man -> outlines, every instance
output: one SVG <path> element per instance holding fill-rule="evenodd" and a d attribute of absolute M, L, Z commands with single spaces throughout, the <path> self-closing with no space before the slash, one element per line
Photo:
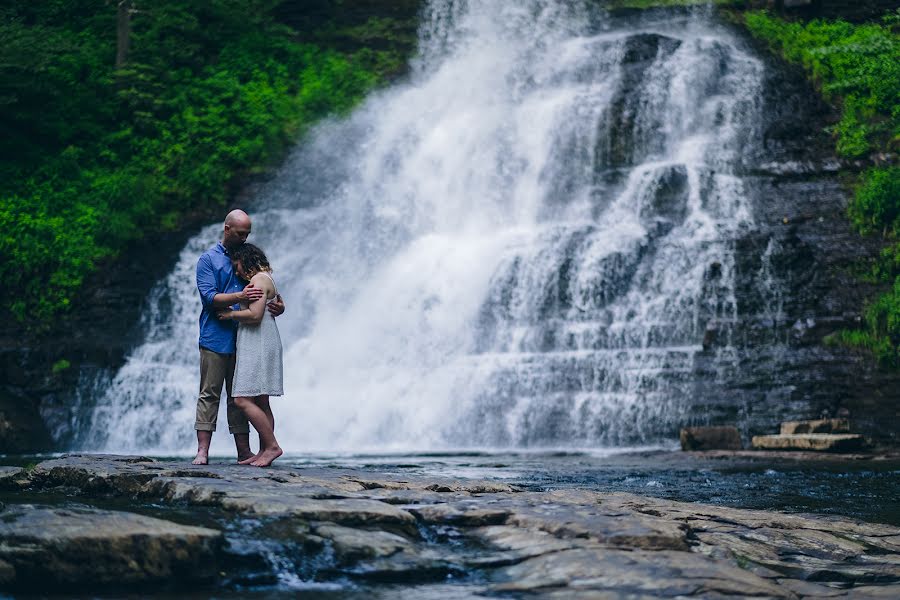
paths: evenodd
<path fill-rule="evenodd" d="M 192 464 L 207 465 L 212 434 L 215 430 L 222 387 L 225 385 L 227 396 L 227 415 L 230 432 L 234 437 L 239 462 L 252 456 L 249 440 L 249 424 L 245 415 L 235 404 L 231 394 L 231 388 L 235 362 L 237 323 L 231 320 L 219 320 L 215 313 L 240 303 L 249 303 L 262 297 L 263 291 L 250 285 L 243 288 L 233 269 L 228 252 L 246 242 L 251 230 L 251 220 L 243 210 L 233 210 L 226 217 L 221 241 L 204 253 L 198 261 L 196 279 L 202 303 L 199 340 L 201 377 L 195 424 L 198 442 L 198 452 Z M 277 317 L 285 311 L 280 295 L 268 303 L 268 312 Z"/>

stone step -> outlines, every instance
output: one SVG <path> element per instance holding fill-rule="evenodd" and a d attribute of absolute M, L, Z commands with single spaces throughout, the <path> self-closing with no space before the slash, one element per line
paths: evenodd
<path fill-rule="evenodd" d="M 709 426 L 707 427 L 694 427 L 682 428 L 680 432 L 681 447 L 683 451 L 724 450 L 740 450 L 742 446 L 741 435 L 735 426 Z"/>
<path fill-rule="evenodd" d="M 786 434 L 753 436 L 751 445 L 754 449 L 777 450 L 795 450 L 843 452 L 861 450 L 866 444 L 864 437 L 858 434 L 838 434 L 811 433 L 807 434 Z"/>
<path fill-rule="evenodd" d="M 824 419 L 812 420 L 790 421 L 781 423 L 780 432 L 782 435 L 827 433 L 834 434 L 850 432 L 850 424 L 848 419 L 834 418 L 836 419 Z"/>

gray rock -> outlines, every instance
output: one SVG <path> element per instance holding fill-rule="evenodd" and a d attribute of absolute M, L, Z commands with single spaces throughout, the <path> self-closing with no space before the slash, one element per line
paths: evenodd
<path fill-rule="evenodd" d="M 700 544 L 694 549 L 722 559 L 729 559 L 749 570 L 758 570 L 761 566 L 771 576 L 839 582 L 854 581 L 900 581 L 900 554 L 890 548 L 890 539 L 900 528 L 856 522 L 850 520 L 708 506 L 647 498 L 625 494 L 609 494 L 606 503 L 635 511 L 654 514 L 667 521 L 683 522 L 690 530 L 692 537 Z"/>
<path fill-rule="evenodd" d="M 735 426 L 718 426 L 716 427 L 697 427 L 681 428 L 680 435 L 681 450 L 686 451 L 727 450 L 740 450 L 742 446 L 741 435 Z"/>
<path fill-rule="evenodd" d="M 393 526 L 414 530 L 415 519 L 411 514 L 392 505 L 374 500 L 362 499 L 322 499 L 300 498 L 283 495 L 259 493 L 261 494 L 246 494 L 236 497 L 224 497 L 219 503 L 223 509 L 263 516 L 289 516 L 308 521 L 328 521 L 345 525 L 370 525 Z"/>
<path fill-rule="evenodd" d="M 775 583 L 732 565 L 724 564 L 695 553 L 666 551 L 653 552 L 582 548 L 545 554 L 500 570 L 496 577 L 505 580 L 494 585 L 494 589 L 499 592 L 549 591 L 555 588 L 568 588 L 574 590 L 592 590 L 655 596 L 707 596 L 713 593 L 733 595 L 791 598 L 793 594 Z"/>
<path fill-rule="evenodd" d="M 400 582 L 406 584 L 417 581 L 442 580 L 449 574 L 454 572 L 459 573 L 460 569 L 454 560 L 448 560 L 448 555 L 440 551 L 426 549 L 415 552 L 401 552 L 393 555 L 364 562 L 346 572 L 353 577 L 386 582 Z"/>
<path fill-rule="evenodd" d="M 686 537 L 688 529 L 683 524 L 645 514 L 622 510 L 618 507 L 607 505 L 604 494 L 574 490 L 568 490 L 539 494 L 525 494 L 506 523 L 520 527 L 545 531 L 563 539 L 578 538 L 588 539 L 607 546 L 656 550 L 667 549 L 688 549 Z"/>
<path fill-rule="evenodd" d="M 780 434 L 784 435 L 799 434 L 822 433 L 850 433 L 850 424 L 848 419 L 820 419 L 818 420 L 790 421 L 781 423 L 780 430 Z"/>
<path fill-rule="evenodd" d="M 850 582 L 865 583 L 872 598 L 900 580 L 900 528 L 839 518 L 736 509 L 622 494 L 585 491 L 523 492 L 510 485 L 428 478 L 416 475 L 392 476 L 335 469 L 301 468 L 258 469 L 228 465 L 196 467 L 135 457 L 75 456 L 46 461 L 22 476 L 36 489 L 63 485 L 80 490 L 85 498 L 100 494 L 131 494 L 164 503 L 175 502 L 215 507 L 261 520 L 264 536 L 303 542 L 304 553 L 333 548 L 337 570 L 346 576 L 394 581 L 433 580 L 473 567 L 487 571 L 496 593 L 528 593 L 550 598 L 656 597 L 670 595 L 691 595 L 714 598 L 738 595 L 786 597 L 833 594 L 828 583 L 844 587 Z M 19 576 L 17 563 L 0 552 L 0 582 Z M 446 543 L 450 538 L 474 544 Z"/>
<path fill-rule="evenodd" d="M 207 579 L 216 575 L 223 538 L 221 533 L 211 529 L 179 525 L 171 522 L 130 513 L 89 509 L 68 509 L 18 505 L 0 512 L 0 580 L 8 585 L 40 589 L 63 586 L 134 585 L 143 583 L 176 579 L 186 581 Z"/>
<path fill-rule="evenodd" d="M 24 469 L 19 467 L 5 466 L 0 466 L 0 489 L 16 489 L 26 484 L 27 486 L 28 476 Z"/>
<path fill-rule="evenodd" d="M 554 552 L 576 548 L 584 545 L 584 540 L 562 540 L 551 534 L 544 531 L 507 526 L 491 526 L 474 530 L 471 535 L 486 545 L 499 550 L 477 560 L 474 566 L 500 566 L 514 564 L 526 559 Z"/>
<path fill-rule="evenodd" d="M 476 506 L 465 506 L 445 504 L 436 504 L 408 508 L 409 512 L 426 522 L 433 523 L 440 523 L 468 527 L 475 527 L 489 525 L 498 525 L 504 523 L 510 515 L 510 510 L 504 509 L 480 508 Z"/>
<path fill-rule="evenodd" d="M 894 600 L 900 596 L 900 585 L 873 586 L 862 586 L 853 588 L 848 595 L 855 599 L 864 599 L 873 598 Z"/>
<path fill-rule="evenodd" d="M 753 436 L 752 441 L 752 448 L 770 450 L 795 450 L 841 452 L 853 452 L 865 447 L 866 441 L 862 435 L 854 434 L 837 434 L 811 433 L 810 434 L 772 435 Z"/>
<path fill-rule="evenodd" d="M 357 560 L 388 557 L 403 551 L 408 551 L 412 549 L 412 543 L 402 536 L 383 531 L 340 526 L 330 523 L 313 525 L 313 530 L 315 534 L 331 541 L 336 555 L 341 561 L 350 562 Z"/>
<path fill-rule="evenodd" d="M 793 579 L 777 579 L 778 584 L 790 590 L 800 597 L 829 598 L 847 596 L 847 589 L 829 587 L 806 581 Z"/>

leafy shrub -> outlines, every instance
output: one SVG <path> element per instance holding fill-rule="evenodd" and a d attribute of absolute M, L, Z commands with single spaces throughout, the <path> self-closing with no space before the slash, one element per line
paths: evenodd
<path fill-rule="evenodd" d="M 841 21 L 814 20 L 808 23 L 786 21 L 763 11 L 752 11 L 745 14 L 745 22 L 749 30 L 790 61 L 802 64 L 826 98 L 841 105 L 843 115 L 835 128 L 838 151 L 844 156 L 857 157 L 879 148 L 897 145 L 900 140 L 900 40 L 888 25 L 868 24 L 856 25 Z"/>
<path fill-rule="evenodd" d="M 18 319 L 45 325 L 71 305 L 83 282 L 99 261 L 113 257 L 130 242 L 150 232 L 174 228 L 183 214 L 226 203 L 229 184 L 237 175 L 274 161 L 312 122 L 328 114 L 347 110 L 378 82 L 383 64 L 395 65 L 394 55 L 382 61 L 374 49 L 357 57 L 295 41 L 293 31 L 273 21 L 271 0 L 184 2 L 165 0 L 140 5 L 132 24 L 131 54 L 123 69 L 114 69 L 116 6 L 103 0 L 83 0 L 74 11 L 71 3 L 53 0 L 45 3 L 23 3 L 0 9 L 0 180 L 0 273 L 4 283 L 0 306 Z"/>
<path fill-rule="evenodd" d="M 891 167 L 887 168 L 872 168 L 864 173 L 857 188 L 854 200 L 849 209 L 851 217 L 855 225 L 864 233 L 880 233 L 886 236 L 897 236 L 900 232 L 900 167 Z"/>

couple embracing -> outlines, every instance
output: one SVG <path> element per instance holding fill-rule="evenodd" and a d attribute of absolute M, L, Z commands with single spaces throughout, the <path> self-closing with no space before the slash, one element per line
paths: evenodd
<path fill-rule="evenodd" d="M 195 425 L 199 449 L 192 464 L 207 464 L 212 434 L 215 430 L 223 384 L 227 394 L 227 415 L 229 430 L 234 437 L 239 463 L 262 467 L 268 466 L 283 453 L 274 435 L 274 419 L 268 397 L 283 395 L 282 345 L 275 319 L 286 310 L 272 276 L 268 259 L 261 249 L 246 242 L 251 230 L 251 220 L 243 210 L 233 210 L 226 217 L 221 241 L 204 253 L 198 261 L 196 279 L 202 303 L 199 344 L 201 378 Z M 259 453 L 253 454 L 250 445 L 249 424 L 253 425 L 259 435 Z"/>

